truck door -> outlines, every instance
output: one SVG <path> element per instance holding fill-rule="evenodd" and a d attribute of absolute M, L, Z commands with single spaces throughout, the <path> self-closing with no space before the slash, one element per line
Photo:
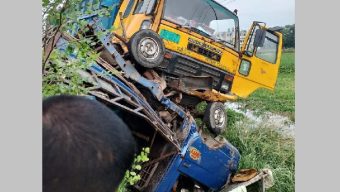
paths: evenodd
<path fill-rule="evenodd" d="M 234 79 L 232 91 L 235 94 L 241 97 L 247 97 L 258 88 L 265 88 L 270 90 L 274 90 L 276 83 L 278 75 L 281 58 L 282 40 L 282 34 L 278 32 L 272 31 L 266 28 L 264 25 L 259 22 L 254 22 L 252 26 L 245 39 L 241 50 L 242 52 L 242 57 L 237 71 Z"/>
<path fill-rule="evenodd" d="M 138 1 L 139 0 L 123 0 L 121 4 L 116 18 L 115 17 L 114 28 L 114 32 L 119 35 L 124 37 L 125 34 L 126 36 L 126 26 L 130 26 L 129 25 L 131 21 L 132 17 L 128 17 L 133 14 L 133 9 Z"/>
<path fill-rule="evenodd" d="M 130 39 L 133 34 L 142 29 L 146 29 L 150 28 L 154 11 L 156 5 L 158 5 L 158 1 L 154 0 L 123 0 L 118 13 L 118 17 L 115 21 L 114 26 L 114 32 L 119 35 L 124 37 L 125 38 Z"/>

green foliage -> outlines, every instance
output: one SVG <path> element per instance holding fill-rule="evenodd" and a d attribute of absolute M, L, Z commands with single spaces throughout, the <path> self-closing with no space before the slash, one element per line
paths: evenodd
<path fill-rule="evenodd" d="M 141 178 L 141 177 L 139 174 L 142 168 L 142 164 L 148 161 L 150 161 L 149 160 L 148 156 L 150 152 L 150 148 L 146 147 L 148 148 L 143 148 L 143 149 L 139 155 L 135 157 L 134 161 L 132 165 L 132 168 L 126 172 L 123 180 L 119 186 L 117 192 L 126 192 L 128 191 L 128 187 L 136 184 Z"/>
<path fill-rule="evenodd" d="M 254 168 L 258 169 L 269 168 L 273 171 L 275 185 L 267 191 L 272 192 L 294 192 L 295 180 L 294 174 L 295 172 L 295 158 L 294 139 L 289 137 L 283 136 L 276 130 L 274 128 L 261 126 L 254 128 L 250 128 L 249 124 L 245 123 L 236 125 L 229 121 L 228 126 L 228 130 L 225 134 L 225 137 L 241 152 L 240 169 L 247 168 Z"/>
<path fill-rule="evenodd" d="M 78 72 L 78 70 L 85 69 L 93 62 L 97 59 L 99 55 L 92 50 L 85 40 L 81 40 L 79 41 L 71 42 L 66 52 L 62 52 L 54 49 L 49 58 L 49 63 L 46 67 L 43 76 L 43 84 L 42 86 L 43 96 L 46 97 L 54 95 L 66 94 L 73 95 L 84 95 L 89 91 L 83 87 L 84 80 Z M 68 54 L 72 54 L 78 55 L 76 59 L 71 61 L 66 59 Z"/>
<path fill-rule="evenodd" d="M 284 48 L 282 51 L 285 53 L 295 53 L 295 48 L 291 47 L 293 48 Z"/>
<path fill-rule="evenodd" d="M 62 24 L 63 29 L 70 29 L 73 24 L 77 23 L 82 30 L 84 25 L 85 20 L 78 20 L 79 16 L 86 14 L 90 15 L 96 13 L 100 16 L 105 16 L 109 15 L 113 7 L 105 8 L 98 9 L 100 5 L 100 0 L 96 0 L 90 1 L 85 4 L 80 6 L 83 0 L 59 0 L 49 1 L 43 0 L 43 12 L 46 17 L 46 21 L 51 25 L 58 25 Z M 86 9 L 85 13 L 81 13 L 82 8 Z M 112 5 L 115 6 L 117 5 Z"/>
<path fill-rule="evenodd" d="M 78 26 L 79 33 L 76 40 L 70 42 L 68 47 L 66 53 L 54 49 L 51 53 L 47 53 L 42 57 L 47 59 L 43 61 L 43 96 L 49 96 L 62 94 L 83 95 L 89 91 L 83 87 L 83 80 L 77 71 L 89 67 L 89 64 L 94 62 L 99 56 L 91 47 L 97 43 L 94 36 L 89 36 L 85 37 L 83 34 L 88 31 L 87 21 L 78 19 L 81 14 L 79 5 L 83 0 L 67 0 L 65 1 L 61 0 L 47 1 L 43 0 L 43 23 L 45 24 L 43 42 L 45 48 L 48 43 L 54 42 L 54 37 L 57 31 L 64 32 L 71 30 L 76 30 L 75 26 Z M 95 11 L 91 8 L 99 7 L 101 1 L 95 0 L 86 4 L 85 7 L 87 9 L 86 14 L 98 13 L 99 16 L 108 15 L 112 8 L 105 8 Z M 72 53 L 72 54 L 76 55 L 76 59 L 71 61 L 66 59 L 67 55 Z M 102 35 L 110 31 L 104 31 L 98 35 Z"/>
<path fill-rule="evenodd" d="M 203 122 L 201 118 L 195 118 L 195 120 L 197 127 L 202 127 L 203 126 Z"/>
<path fill-rule="evenodd" d="M 283 36 L 283 47 L 286 48 L 294 48 L 295 46 L 295 24 L 291 25 L 286 25 L 283 30 L 282 32 Z"/>
<path fill-rule="evenodd" d="M 203 114 L 204 113 L 207 106 L 208 105 L 206 101 L 202 101 L 204 102 L 200 102 L 197 106 L 196 104 L 196 111 L 199 113 Z"/>

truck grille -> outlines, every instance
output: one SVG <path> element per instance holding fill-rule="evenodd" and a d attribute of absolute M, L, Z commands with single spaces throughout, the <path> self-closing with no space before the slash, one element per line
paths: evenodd
<path fill-rule="evenodd" d="M 201 62 L 198 62 L 184 56 L 177 54 L 172 53 L 173 57 L 170 59 L 166 59 L 164 60 L 162 65 L 160 66 L 161 70 L 165 71 L 168 73 L 178 76 L 208 76 L 213 78 L 213 88 L 217 90 L 221 88 L 222 83 L 227 73 L 215 68 Z"/>

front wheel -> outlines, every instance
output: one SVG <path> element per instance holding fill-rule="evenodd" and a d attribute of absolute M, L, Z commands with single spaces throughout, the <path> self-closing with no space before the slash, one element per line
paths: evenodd
<path fill-rule="evenodd" d="M 140 65 L 146 68 L 154 68 L 160 65 L 163 61 L 165 53 L 165 48 L 162 40 L 158 34 L 151 30 L 142 30 L 134 34 L 129 43 L 129 50 L 133 60 Z"/>
<path fill-rule="evenodd" d="M 205 111 L 204 118 L 204 122 L 207 126 L 214 134 L 218 135 L 223 132 L 226 128 L 227 122 L 227 116 L 226 114 L 224 105 L 220 102 L 211 102 L 213 103 L 209 103 Z"/>

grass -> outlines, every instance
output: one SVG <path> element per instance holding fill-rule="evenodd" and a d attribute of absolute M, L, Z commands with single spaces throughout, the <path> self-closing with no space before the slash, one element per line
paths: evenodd
<path fill-rule="evenodd" d="M 227 112 L 228 118 L 228 128 L 224 135 L 241 153 L 241 157 L 239 169 L 248 168 L 254 168 L 258 169 L 269 168 L 273 171 L 275 185 L 267 191 L 271 192 L 291 192 L 295 191 L 295 139 L 281 134 L 275 127 L 270 127 L 263 125 L 253 128 L 249 128 L 251 124 L 243 115 L 229 109 Z M 252 109 L 260 112 L 271 112 L 286 115 L 290 117 L 294 122 L 295 104 L 295 56 L 294 49 L 283 53 L 281 62 L 280 71 L 275 91 L 259 90 L 257 91 L 247 99 L 242 101 L 247 109 Z"/>
<path fill-rule="evenodd" d="M 245 104 L 245 108 L 256 110 L 261 113 L 262 112 L 270 111 L 271 112 L 286 115 L 292 120 L 294 121 L 295 111 L 295 53 L 290 51 L 282 54 L 279 77 L 274 92 L 264 89 L 259 89 L 248 98 L 240 101 Z"/>
<path fill-rule="evenodd" d="M 278 131 L 270 127 L 266 127 L 260 126 L 256 128 L 250 129 L 246 119 L 240 114 L 231 110 L 228 110 L 228 129 L 224 136 L 241 152 L 241 159 L 239 169 L 248 168 L 254 168 L 258 169 L 269 168 L 273 171 L 275 185 L 267 191 L 272 192 L 293 192 L 295 187 L 295 162 L 294 158 L 295 154 L 294 145 L 294 139 L 292 138 L 282 136 Z M 242 123 L 235 123 L 242 120 Z"/>

